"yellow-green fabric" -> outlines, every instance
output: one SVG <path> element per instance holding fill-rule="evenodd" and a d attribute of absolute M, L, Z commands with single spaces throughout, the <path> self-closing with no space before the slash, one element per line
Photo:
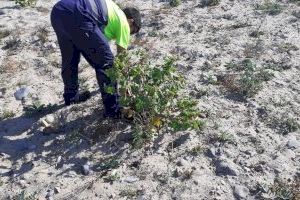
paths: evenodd
<path fill-rule="evenodd" d="M 108 11 L 108 23 L 104 30 L 104 34 L 108 40 L 115 40 L 117 45 L 118 45 L 126 49 L 127 49 L 130 41 L 130 29 L 126 16 L 122 10 L 120 9 L 118 5 L 111 0 L 106 0 L 107 7 Z"/>

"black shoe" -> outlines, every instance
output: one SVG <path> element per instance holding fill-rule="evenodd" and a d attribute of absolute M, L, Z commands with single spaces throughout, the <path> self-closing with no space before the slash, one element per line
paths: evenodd
<path fill-rule="evenodd" d="M 121 119 L 125 119 L 131 121 L 135 120 L 134 119 L 134 111 L 130 108 L 121 108 L 117 111 L 113 112 L 104 112 L 103 116 L 104 118 Z"/>
<path fill-rule="evenodd" d="M 91 93 L 88 91 L 82 91 L 84 92 L 77 93 L 75 96 L 71 97 L 67 95 L 64 95 L 65 103 L 66 106 L 73 104 L 76 104 L 87 101 L 91 96 Z"/>

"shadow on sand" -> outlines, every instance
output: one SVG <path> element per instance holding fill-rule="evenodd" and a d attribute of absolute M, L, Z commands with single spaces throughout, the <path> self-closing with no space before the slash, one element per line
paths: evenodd
<path fill-rule="evenodd" d="M 7 177 L 16 178 L 27 172 L 31 171 L 35 166 L 35 162 L 45 162 L 51 166 L 59 168 L 66 164 L 72 167 L 62 172 L 65 173 L 71 170 L 81 174 L 81 167 L 88 159 L 77 155 L 88 150 L 90 154 L 99 153 L 103 155 L 116 156 L 120 155 L 128 146 L 124 148 L 125 144 L 131 141 L 130 124 L 120 120 L 102 119 L 102 110 L 95 110 L 85 116 L 80 116 L 73 121 L 69 121 L 59 128 L 56 133 L 46 135 L 34 128 L 38 121 L 48 113 L 39 113 L 38 116 L 29 117 L 25 115 L 12 119 L 8 119 L 0 122 L 0 161 L 4 156 L 11 162 L 13 167 L 9 168 L 4 165 L 0 166 L 0 171 L 3 177 Z M 51 110 L 53 112 L 63 109 L 63 105 L 58 105 L 55 109 Z"/>

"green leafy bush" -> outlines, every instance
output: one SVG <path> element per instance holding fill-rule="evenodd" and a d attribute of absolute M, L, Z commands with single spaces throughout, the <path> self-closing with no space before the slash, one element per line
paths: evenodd
<path fill-rule="evenodd" d="M 30 6 L 32 7 L 36 5 L 37 0 L 15 0 L 15 3 L 21 6 L 21 7 L 25 7 Z"/>
<path fill-rule="evenodd" d="M 106 74 L 111 78 L 113 82 L 118 82 L 119 87 L 120 101 L 121 106 L 126 107 L 131 107 L 134 111 L 134 144 L 138 146 L 151 139 L 154 135 L 156 133 L 163 129 L 166 131 L 180 131 L 190 129 L 199 129 L 202 127 L 202 123 L 199 119 L 199 112 L 196 102 L 188 97 L 179 95 L 180 91 L 184 88 L 184 77 L 177 72 L 174 66 L 174 58 L 169 58 L 165 59 L 163 64 L 159 65 L 151 65 L 145 53 L 140 51 L 134 55 L 124 54 L 116 58 L 114 67 L 106 71 Z M 106 87 L 107 92 L 113 93 L 115 92 L 113 88 L 109 86 Z"/>

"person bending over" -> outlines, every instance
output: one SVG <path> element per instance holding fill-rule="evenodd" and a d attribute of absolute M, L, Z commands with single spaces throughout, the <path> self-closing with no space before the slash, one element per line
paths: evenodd
<path fill-rule="evenodd" d="M 130 35 L 138 33 L 141 27 L 141 16 L 139 11 L 135 8 L 129 7 L 122 10 L 111 0 L 61 0 L 54 5 L 51 14 L 51 23 L 56 34 L 61 52 L 62 60 L 62 77 L 64 85 L 64 96 L 65 105 L 86 101 L 90 97 L 90 93 L 86 91 L 79 93 L 78 90 L 79 86 L 78 81 L 78 66 L 81 54 L 95 70 L 97 81 L 99 85 L 104 107 L 104 117 L 116 117 L 120 116 L 120 107 L 118 101 L 118 93 L 110 94 L 104 91 L 106 86 L 113 86 L 117 92 L 117 83 L 114 83 L 106 76 L 105 71 L 113 66 L 114 60 L 114 56 L 109 45 L 109 40 L 116 40 L 117 52 L 119 53 L 127 49 L 130 41 Z"/>

